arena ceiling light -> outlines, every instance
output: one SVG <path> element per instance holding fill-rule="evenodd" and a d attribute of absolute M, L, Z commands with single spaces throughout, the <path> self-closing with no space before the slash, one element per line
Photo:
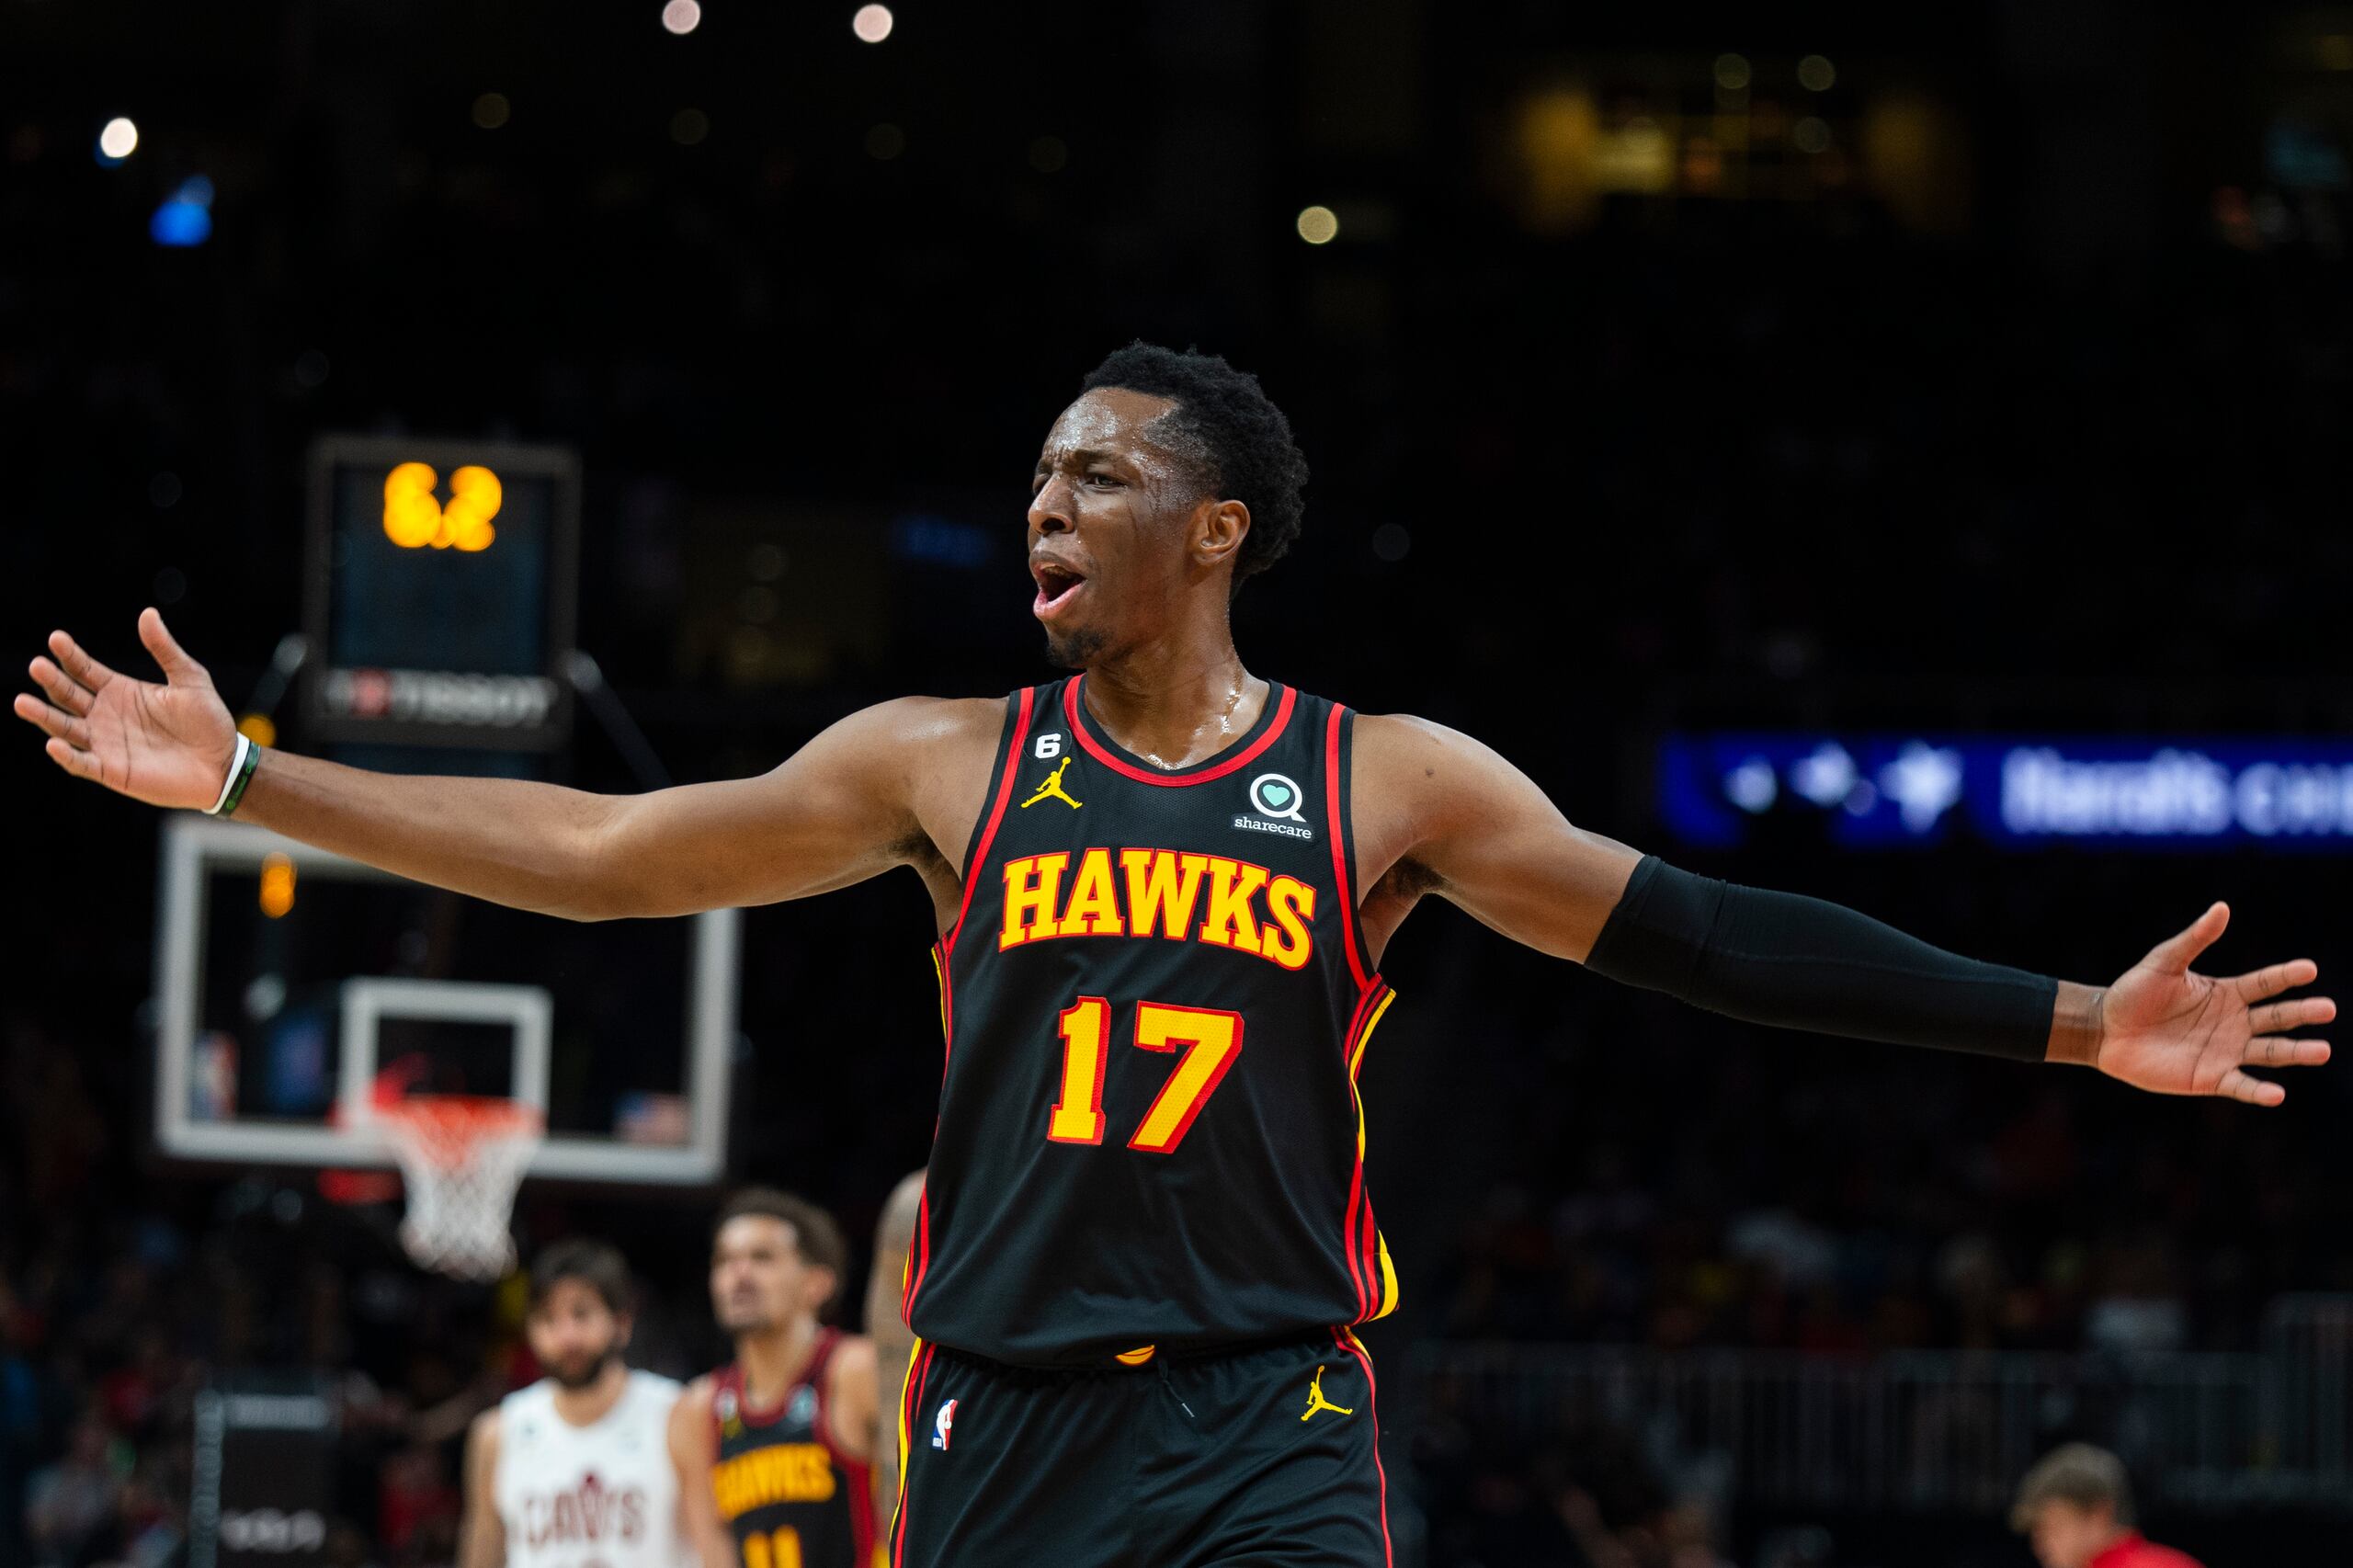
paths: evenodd
<path fill-rule="evenodd" d="M 126 117 L 117 117 L 108 121 L 100 132 L 97 143 L 97 154 L 100 162 L 110 166 L 119 165 L 128 158 L 138 145 L 139 134 L 135 122 Z"/>

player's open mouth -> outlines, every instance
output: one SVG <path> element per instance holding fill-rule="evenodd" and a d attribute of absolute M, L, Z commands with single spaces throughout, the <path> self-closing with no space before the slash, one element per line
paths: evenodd
<path fill-rule="evenodd" d="M 1033 606 L 1033 613 L 1040 619 L 1050 619 L 1066 608 L 1085 585 L 1086 578 L 1059 564 L 1046 562 L 1032 562 L 1032 576 L 1039 585 L 1039 591 Z"/>

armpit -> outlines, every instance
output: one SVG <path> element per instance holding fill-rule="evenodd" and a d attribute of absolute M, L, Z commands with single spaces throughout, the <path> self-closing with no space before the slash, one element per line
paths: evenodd
<path fill-rule="evenodd" d="M 1415 859 L 1408 858 L 1396 863 L 1375 884 L 1370 896 L 1410 903 L 1425 894 L 1438 891 L 1444 885 L 1444 880 L 1437 872 Z"/>

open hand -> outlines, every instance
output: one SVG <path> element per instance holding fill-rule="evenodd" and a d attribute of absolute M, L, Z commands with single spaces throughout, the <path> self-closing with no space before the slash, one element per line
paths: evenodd
<path fill-rule="evenodd" d="M 66 771 L 145 802 L 165 807 L 209 810 L 219 796 L 235 747 L 235 727 L 207 671 L 176 643 L 155 608 L 148 607 L 138 619 L 139 636 L 165 675 L 165 685 L 126 676 L 100 663 L 62 630 L 51 633 L 48 644 L 54 658 L 35 657 L 28 671 L 49 700 L 20 692 L 13 701 L 16 714 L 47 733 L 46 755 Z"/>
<path fill-rule="evenodd" d="M 2325 995 L 2277 1001 L 2282 992 L 2313 983 L 2318 967 L 2309 960 L 2290 960 L 2232 978 L 2217 979 L 2190 971 L 2189 963 L 2222 934 L 2230 916 L 2227 905 L 2217 902 L 2188 928 L 2160 944 L 2106 991 L 2101 1005 L 2101 1025 L 2094 1064 L 2109 1075 L 2151 1092 L 2183 1095 L 2219 1095 L 2258 1106 L 2278 1106 L 2287 1097 L 2281 1085 L 2251 1076 L 2246 1067 L 2318 1066 L 2330 1058 L 2327 1041 L 2290 1037 L 2291 1031 L 2334 1019 L 2336 1005 Z"/>

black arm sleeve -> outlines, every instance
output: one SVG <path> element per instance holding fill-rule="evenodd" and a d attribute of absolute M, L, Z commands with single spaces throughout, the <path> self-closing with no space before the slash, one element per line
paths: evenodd
<path fill-rule="evenodd" d="M 1643 858 L 1596 942 L 1586 966 L 1609 978 L 1743 1020 L 1849 1037 L 2037 1061 L 2044 1059 L 2057 988 L 2055 980 L 1948 953 L 1846 907 L 1806 897 L 1749 888 L 1679 871 L 1654 857 Z"/>

